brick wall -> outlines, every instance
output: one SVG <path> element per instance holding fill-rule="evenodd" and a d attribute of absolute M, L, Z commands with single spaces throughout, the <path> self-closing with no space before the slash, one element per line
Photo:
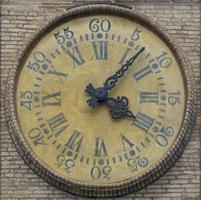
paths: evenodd
<path fill-rule="evenodd" d="M 84 199 L 79 197 L 75 197 L 53 187 L 49 185 L 34 173 L 24 162 L 16 151 L 8 132 L 8 128 L 5 120 L 4 99 L 6 81 L 8 70 L 12 68 L 17 53 L 22 47 L 33 33 L 47 20 L 67 7 L 85 2 L 96 2 L 94 1 L 87 1 L 43 0 L 3 0 L 0 2 L 1 6 L 1 85 L 1 138 L 0 142 L 1 156 L 1 199 L 4 200 L 13 199 L 11 200 L 23 199 L 27 200 L 40 199 L 60 200 L 65 199 Z M 200 73 L 200 0 L 146 0 L 112 0 L 105 2 L 110 2 L 129 5 L 153 19 L 166 29 L 172 38 L 176 39 L 178 43 L 186 53 L 192 65 L 194 75 L 197 82 L 197 89 L 201 90 Z M 160 179 L 145 189 L 121 199 L 152 199 L 156 200 L 189 199 L 200 199 L 200 159 L 201 161 L 200 150 L 201 108 L 199 102 L 199 109 L 197 122 L 189 143 L 182 156 L 172 169 L 169 171 Z M 200 94 L 198 96 L 200 102 Z"/>

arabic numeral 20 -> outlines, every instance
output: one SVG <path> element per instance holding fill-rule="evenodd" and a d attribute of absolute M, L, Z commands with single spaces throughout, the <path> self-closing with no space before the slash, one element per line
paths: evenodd
<path fill-rule="evenodd" d="M 56 39 L 57 43 L 61 45 L 62 44 L 67 40 L 69 40 L 73 39 L 74 35 L 74 32 L 72 30 L 71 31 L 69 27 L 67 27 L 63 29 L 62 32 L 58 31 L 55 33 L 54 34 L 54 38 Z"/>
<path fill-rule="evenodd" d="M 171 137 L 174 133 L 174 129 L 171 127 L 162 127 L 162 129 L 158 131 L 158 132 L 155 138 L 156 143 L 161 147 L 164 147 L 168 145 L 169 141 L 168 142 L 169 137 Z"/>

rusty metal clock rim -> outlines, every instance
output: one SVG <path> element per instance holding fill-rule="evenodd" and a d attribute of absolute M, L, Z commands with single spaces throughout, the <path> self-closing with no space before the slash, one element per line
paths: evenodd
<path fill-rule="evenodd" d="M 23 160 L 41 177 L 51 184 L 59 188 L 74 194 L 91 197 L 111 197 L 123 195 L 136 191 L 148 185 L 157 179 L 171 167 L 179 157 L 183 151 L 194 125 L 196 114 L 196 95 L 194 89 L 194 79 L 190 70 L 190 65 L 181 51 L 176 45 L 176 43 L 172 41 L 164 30 L 155 23 L 151 21 L 145 16 L 135 11 L 115 5 L 99 4 L 92 4 L 70 9 L 58 16 L 56 16 L 40 29 L 31 39 L 19 55 L 14 68 L 10 72 L 8 78 L 8 87 L 5 101 L 7 122 L 9 126 L 9 130 L 12 139 Z M 74 180 L 62 178 L 58 173 L 48 167 L 33 154 L 30 148 L 26 143 L 20 129 L 17 118 L 15 99 L 16 84 L 20 70 L 20 66 L 24 58 L 35 43 L 40 40 L 40 38 L 56 25 L 66 20 L 70 20 L 75 17 L 90 13 L 91 14 L 108 14 L 120 16 L 136 21 L 147 27 L 160 37 L 168 46 L 176 57 L 177 61 L 181 67 L 181 71 L 185 80 L 187 97 L 186 98 L 186 107 L 184 120 L 178 136 L 174 145 L 170 148 L 165 156 L 156 164 L 137 177 L 133 179 L 132 178 L 115 184 L 96 185 L 79 182 Z"/>

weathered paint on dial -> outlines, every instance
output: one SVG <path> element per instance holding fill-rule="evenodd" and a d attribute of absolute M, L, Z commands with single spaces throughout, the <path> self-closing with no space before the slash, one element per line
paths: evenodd
<path fill-rule="evenodd" d="M 16 103 L 18 119 L 24 138 L 36 156 L 46 165 L 63 177 L 81 182 L 93 183 L 98 185 L 115 183 L 139 176 L 164 157 L 177 138 L 182 123 L 185 110 L 185 88 L 180 69 L 174 56 L 164 42 L 148 29 L 137 23 L 117 16 L 101 15 L 80 17 L 59 26 L 44 36 L 33 48 L 22 64 L 16 91 Z M 85 91 L 86 84 L 91 83 L 96 87 L 102 86 L 103 82 L 143 46 L 146 48 L 126 74 L 109 94 L 111 96 L 126 96 L 129 100 L 129 108 L 137 117 L 135 121 L 125 118 L 115 121 L 109 116 L 107 105 L 100 105 L 92 110 L 85 101 L 90 98 Z"/>

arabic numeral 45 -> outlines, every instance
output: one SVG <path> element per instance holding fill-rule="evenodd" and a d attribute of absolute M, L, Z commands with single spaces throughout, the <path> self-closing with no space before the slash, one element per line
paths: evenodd
<path fill-rule="evenodd" d="M 90 174 L 93 179 L 97 180 L 101 178 L 104 178 L 108 180 L 111 178 L 110 174 L 112 170 L 110 166 L 104 166 L 103 168 L 98 166 L 93 166 L 91 169 Z"/>
<path fill-rule="evenodd" d="M 171 127 L 162 127 L 162 129 L 158 131 L 158 132 L 155 138 L 156 143 L 161 147 L 164 147 L 168 145 L 169 141 L 168 142 L 169 137 L 171 137 L 174 133 L 174 129 Z"/>
<path fill-rule="evenodd" d="M 61 45 L 62 44 L 67 40 L 71 40 L 74 36 L 74 32 L 72 30 L 71 31 L 69 27 L 67 27 L 63 29 L 61 34 L 58 30 L 55 34 L 54 32 L 54 38 L 56 39 L 57 43 Z"/>
<path fill-rule="evenodd" d="M 24 107 L 30 111 L 32 111 L 32 99 L 33 95 L 31 91 L 27 91 L 23 92 L 20 92 L 20 100 L 21 98 L 20 106 L 23 107 Z"/>

